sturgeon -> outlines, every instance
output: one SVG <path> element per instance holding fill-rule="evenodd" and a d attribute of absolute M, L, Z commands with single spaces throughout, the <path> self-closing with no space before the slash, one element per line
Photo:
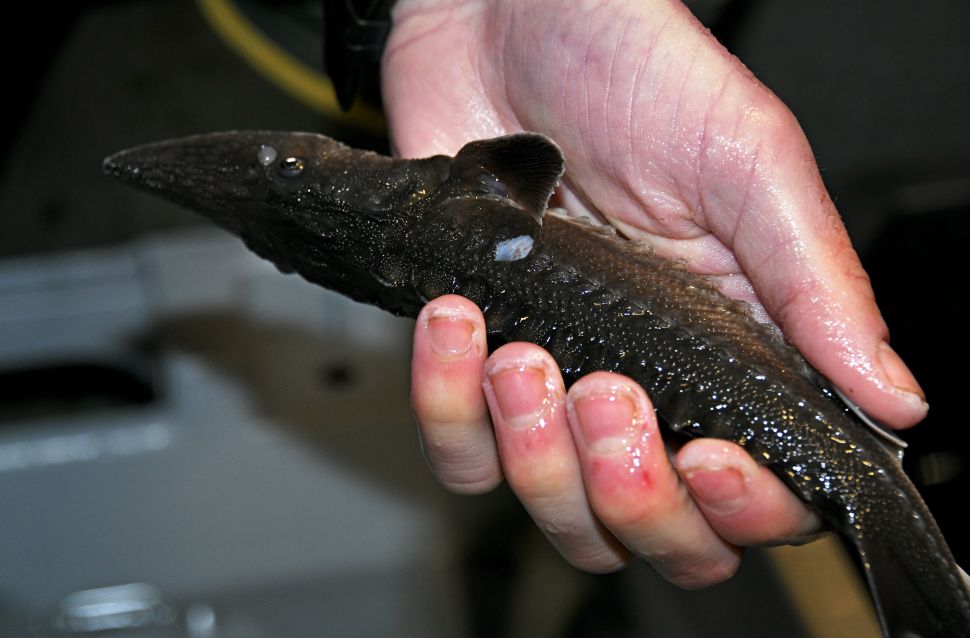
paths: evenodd
<path fill-rule="evenodd" d="M 877 433 L 840 399 L 837 390 L 797 352 L 751 316 L 746 305 L 723 295 L 714 283 L 607 228 L 547 212 L 548 201 L 564 171 L 564 155 L 551 139 L 531 132 L 471 142 L 452 157 L 401 160 L 354 149 L 312 132 L 232 131 L 149 144 L 112 155 L 103 162 L 103 171 L 133 186 L 195 210 L 242 239 L 249 248 L 287 273 L 295 272 L 314 283 L 399 315 L 414 317 L 427 301 L 448 293 L 463 295 L 482 308 L 491 343 L 525 340 L 546 348 L 556 359 L 568 384 L 589 371 L 604 370 L 625 374 L 643 386 L 668 426 L 691 437 L 715 437 L 736 443 L 774 472 L 857 550 L 884 633 L 891 638 L 970 637 L 970 588 L 926 506 L 901 468 L 901 448 Z"/>

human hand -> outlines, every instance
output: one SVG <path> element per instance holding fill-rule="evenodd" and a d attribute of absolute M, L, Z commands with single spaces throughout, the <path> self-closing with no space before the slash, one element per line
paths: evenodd
<path fill-rule="evenodd" d="M 607 220 L 632 239 L 648 241 L 663 255 L 687 260 L 695 272 L 719 278 L 725 293 L 749 301 L 759 316 L 775 322 L 806 358 L 871 415 L 894 427 L 912 426 L 927 410 L 916 381 L 892 350 L 869 284 L 821 181 L 810 149 L 792 114 L 676 2 L 510 0 L 399 0 L 383 66 L 385 98 L 395 151 L 409 157 L 454 152 L 467 141 L 525 130 L 541 131 L 557 141 L 568 160 L 557 203 L 572 213 Z M 673 466 L 667 459 L 648 400 L 634 383 L 615 375 L 595 374 L 579 380 L 566 395 L 551 358 L 533 345 L 510 344 L 487 359 L 479 311 L 464 300 L 449 298 L 431 302 L 419 318 L 415 341 L 412 396 L 428 460 L 441 482 L 455 491 L 483 492 L 505 477 L 540 526 L 570 561 L 593 572 L 617 568 L 635 552 L 679 585 L 700 586 L 724 579 L 737 567 L 741 546 L 780 542 L 818 531 L 820 523 L 776 478 L 733 445 L 711 440 L 692 441 L 677 453 Z M 592 435 L 620 431 L 631 451 L 606 453 Z M 638 453 L 640 471 L 629 472 Z"/>

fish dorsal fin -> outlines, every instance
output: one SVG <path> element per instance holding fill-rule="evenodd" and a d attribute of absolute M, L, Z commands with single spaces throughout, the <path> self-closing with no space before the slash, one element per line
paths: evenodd
<path fill-rule="evenodd" d="M 897 458 L 901 465 L 903 459 L 904 451 L 908 446 L 906 442 L 897 436 L 887 427 L 871 418 L 862 411 L 862 409 L 837 387 L 833 386 L 834 391 L 847 407 L 864 423 L 875 433 L 880 436 L 880 442 L 884 444 Z"/>
<path fill-rule="evenodd" d="M 526 211 L 540 224 L 549 200 L 563 173 L 565 160 L 560 148 L 549 138 L 541 134 L 526 132 L 485 140 L 472 141 L 461 148 L 452 161 L 451 175 L 467 186 L 478 191 L 509 198 Z"/>

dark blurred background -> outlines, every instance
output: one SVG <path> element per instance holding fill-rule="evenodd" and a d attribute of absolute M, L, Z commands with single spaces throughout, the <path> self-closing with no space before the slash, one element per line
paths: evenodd
<path fill-rule="evenodd" d="M 549 550 L 505 489 L 475 500 L 444 495 L 423 465 L 407 402 L 408 324 L 281 275 L 187 213 L 119 186 L 100 175 L 103 156 L 136 143 L 236 127 L 314 130 L 374 149 L 387 147 L 371 113 L 349 122 L 334 118 L 254 69 L 218 29 L 237 19 L 312 71 L 320 72 L 322 13 L 318 2 L 245 3 L 152 1 L 22 5 L 4 42 L 6 121 L 0 129 L 0 614 L 0 635 L 225 636 L 804 636 L 875 635 L 854 574 L 834 575 L 846 561 L 834 544 L 752 553 L 735 580 L 703 592 L 679 592 L 639 565 L 618 575 L 595 577 L 573 571 Z M 793 109 L 812 143 L 823 175 L 870 275 L 897 349 L 926 390 L 932 408 L 927 421 L 903 435 L 911 443 L 905 461 L 963 566 L 970 563 L 970 532 L 960 508 L 970 484 L 968 437 L 958 410 L 969 347 L 959 331 L 964 284 L 960 256 L 970 240 L 970 38 L 970 6 L 962 0 L 825 2 L 689 1 L 701 21 Z"/>

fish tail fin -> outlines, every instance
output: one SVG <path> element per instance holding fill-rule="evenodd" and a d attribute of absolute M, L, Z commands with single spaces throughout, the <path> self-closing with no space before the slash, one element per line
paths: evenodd
<path fill-rule="evenodd" d="M 851 540 L 857 548 L 884 634 L 890 638 L 970 638 L 970 588 L 964 571 L 957 566 L 935 523 L 927 511 L 900 522 L 893 533 L 865 533 L 864 528 Z"/>

